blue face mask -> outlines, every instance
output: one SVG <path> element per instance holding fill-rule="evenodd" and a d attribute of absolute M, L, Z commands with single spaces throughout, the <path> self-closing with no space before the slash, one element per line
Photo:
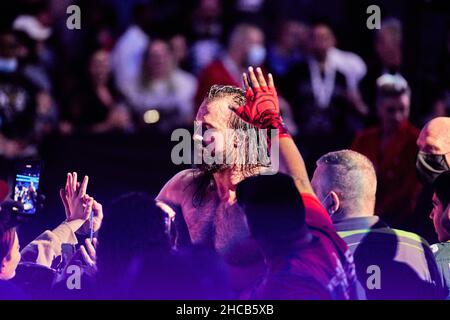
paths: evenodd
<path fill-rule="evenodd" d="M 260 45 L 253 45 L 250 49 L 247 55 L 247 64 L 250 66 L 261 66 L 264 61 L 266 57 L 266 50 L 264 46 Z"/>
<path fill-rule="evenodd" d="M 9 73 L 15 72 L 17 68 L 18 63 L 16 58 L 0 58 L 0 72 Z"/>

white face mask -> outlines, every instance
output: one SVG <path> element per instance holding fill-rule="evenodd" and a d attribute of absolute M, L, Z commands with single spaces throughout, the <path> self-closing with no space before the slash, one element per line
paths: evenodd
<path fill-rule="evenodd" d="M 11 73 L 16 71 L 18 62 L 16 58 L 0 58 L 0 72 Z"/>
<path fill-rule="evenodd" d="M 253 45 L 250 49 L 247 55 L 247 64 L 251 66 L 260 66 L 264 61 L 266 57 L 266 50 L 264 46 L 260 45 Z"/>

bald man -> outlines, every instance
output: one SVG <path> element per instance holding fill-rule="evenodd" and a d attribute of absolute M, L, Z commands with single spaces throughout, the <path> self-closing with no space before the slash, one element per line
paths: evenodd
<path fill-rule="evenodd" d="M 317 166 L 312 181 L 314 191 L 328 212 L 339 235 L 344 239 L 354 256 L 357 276 L 360 283 L 364 288 L 368 299 L 442 299 L 448 294 L 440 277 L 436 262 L 427 242 L 416 234 L 396 229 L 392 229 L 375 215 L 375 204 L 377 180 L 374 167 L 369 159 L 362 154 L 349 150 L 342 150 L 325 154 L 317 162 Z"/>
<path fill-rule="evenodd" d="M 422 190 L 417 199 L 417 203 L 412 220 L 416 223 L 412 226 L 412 230 L 418 233 L 427 239 L 430 243 L 434 243 L 438 241 L 434 229 L 433 225 L 428 217 L 429 213 L 432 209 L 432 201 L 433 191 L 431 186 L 435 179 L 443 172 L 450 170 L 450 117 L 436 117 L 428 122 L 422 129 L 416 142 L 418 147 L 418 152 L 416 160 L 416 169 L 417 175 L 420 179 L 423 185 Z"/>
<path fill-rule="evenodd" d="M 437 117 L 428 122 L 421 131 L 417 141 L 417 145 L 419 149 L 417 157 L 416 168 L 419 176 L 424 183 L 432 183 L 442 172 L 450 170 L 450 117 Z"/>

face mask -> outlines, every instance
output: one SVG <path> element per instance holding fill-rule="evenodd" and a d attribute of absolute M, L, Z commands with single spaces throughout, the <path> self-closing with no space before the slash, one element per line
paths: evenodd
<path fill-rule="evenodd" d="M 442 173 L 446 171 L 450 170 L 448 163 L 446 162 L 445 155 L 437 155 L 425 153 L 419 151 L 417 157 L 416 166 L 416 170 L 419 178 L 423 184 L 430 184 Z"/>
<path fill-rule="evenodd" d="M 325 195 L 325 198 L 320 201 L 323 206 L 327 211 L 330 217 L 335 213 L 330 212 L 330 211 L 327 207 L 326 203 L 327 199 L 330 195 L 330 193 L 328 193 L 326 197 Z"/>
<path fill-rule="evenodd" d="M 266 49 L 261 45 L 253 45 L 248 53 L 247 58 L 247 64 L 251 66 L 259 66 L 264 62 L 266 55 Z"/>
<path fill-rule="evenodd" d="M 0 72 L 11 73 L 17 70 L 17 59 L 15 58 L 0 58 Z"/>

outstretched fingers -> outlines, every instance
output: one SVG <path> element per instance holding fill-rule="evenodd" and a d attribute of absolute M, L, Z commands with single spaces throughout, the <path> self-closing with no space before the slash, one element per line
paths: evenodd
<path fill-rule="evenodd" d="M 275 88 L 273 77 L 271 73 L 269 73 L 268 76 L 268 86 L 271 88 Z"/>
<path fill-rule="evenodd" d="M 260 87 L 260 85 L 254 72 L 254 71 L 253 67 L 249 67 L 248 70 L 249 78 L 250 76 L 251 86 L 256 89 Z"/>
<path fill-rule="evenodd" d="M 249 82 L 248 77 L 246 73 L 243 73 L 243 77 L 244 89 L 246 91 L 249 89 L 251 89 Z"/>
<path fill-rule="evenodd" d="M 79 196 L 82 197 L 86 194 L 87 186 L 88 186 L 89 178 L 88 176 L 85 176 L 79 188 Z"/>
<path fill-rule="evenodd" d="M 256 70 L 257 76 L 258 81 L 260 86 L 263 87 L 267 87 L 267 84 L 262 71 L 260 67 L 259 66 Z"/>

